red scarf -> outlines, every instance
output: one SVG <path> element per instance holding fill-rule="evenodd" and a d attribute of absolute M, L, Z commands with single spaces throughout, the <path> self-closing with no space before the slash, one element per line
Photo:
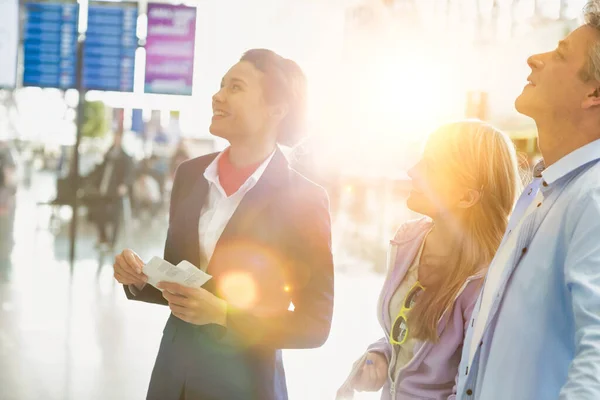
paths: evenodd
<path fill-rule="evenodd" d="M 227 148 L 220 157 L 218 163 L 218 175 L 219 181 L 226 194 L 228 197 L 237 192 L 239 189 L 258 168 L 263 162 L 263 161 L 244 167 L 238 168 L 231 163 L 229 156 L 229 148 Z"/>

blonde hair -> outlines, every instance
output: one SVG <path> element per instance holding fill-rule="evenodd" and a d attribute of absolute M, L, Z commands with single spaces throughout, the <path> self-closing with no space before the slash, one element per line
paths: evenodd
<path fill-rule="evenodd" d="M 432 268 L 436 273 L 432 282 L 423 283 L 426 289 L 420 296 L 410 313 L 416 317 L 408 318 L 409 329 L 411 336 L 420 340 L 437 342 L 439 338 L 438 331 L 438 322 L 446 310 L 451 312 L 455 298 L 468 277 L 474 275 L 490 263 L 499 246 L 507 226 L 509 217 L 516 199 L 522 188 L 515 147 L 507 135 L 488 124 L 477 120 L 468 120 L 448 124 L 441 127 L 432 134 L 428 140 L 428 146 L 431 150 L 433 157 L 441 162 L 458 185 L 480 191 L 481 195 L 478 202 L 466 210 L 463 217 L 452 221 L 457 233 L 456 247 L 453 251 L 454 256 L 440 268 Z"/>

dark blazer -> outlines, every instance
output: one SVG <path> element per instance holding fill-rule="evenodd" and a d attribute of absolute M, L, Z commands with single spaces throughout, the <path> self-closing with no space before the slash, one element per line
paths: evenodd
<path fill-rule="evenodd" d="M 171 315 L 167 322 L 151 380 L 147 399 L 156 400 L 179 400 L 184 392 L 186 400 L 263 400 L 288 398 L 280 349 L 317 348 L 325 342 L 329 334 L 333 308 L 333 263 L 331 251 L 331 228 L 328 197 L 324 190 L 290 168 L 283 154 L 278 149 L 260 180 L 245 196 L 219 239 L 207 270 L 214 277 L 203 287 L 229 302 L 226 328 L 215 325 L 197 326 L 189 324 Z M 210 186 L 202 174 L 218 154 L 212 154 L 184 162 L 177 170 L 172 191 L 169 228 L 163 257 L 174 265 L 185 259 L 198 266 L 200 262 L 198 226 L 201 209 Z M 128 299 L 166 304 L 160 292 L 149 285 L 135 297 L 126 289 Z M 288 311 L 291 302 L 295 310 Z"/>

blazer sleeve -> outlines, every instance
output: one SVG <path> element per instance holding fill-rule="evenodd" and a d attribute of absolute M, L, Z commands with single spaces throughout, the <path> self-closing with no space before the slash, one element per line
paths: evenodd
<path fill-rule="evenodd" d="M 298 287 L 291 289 L 291 296 L 294 307 L 294 311 L 287 311 L 282 315 L 265 317 L 253 315 L 251 311 L 238 309 L 228 305 L 226 333 L 240 337 L 254 345 L 278 349 L 290 349 L 317 348 L 324 344 L 329 335 L 333 310 L 334 281 L 333 272 L 333 261 L 331 247 L 331 220 L 329 212 L 329 199 L 322 188 L 316 196 L 313 190 L 311 197 L 293 203 L 303 205 L 295 217 L 295 223 L 291 223 L 289 238 L 297 271 L 301 271 L 303 276 Z"/>
<path fill-rule="evenodd" d="M 173 259 L 171 254 L 173 247 L 171 229 L 172 218 L 174 214 L 174 210 L 178 201 L 182 186 L 184 183 L 183 173 L 178 169 L 175 175 L 171 195 L 169 217 L 169 225 L 163 258 L 166 260 Z M 164 298 L 161 291 L 152 286 L 147 284 L 140 292 L 125 285 L 124 286 L 125 293 L 128 299 L 163 305 L 168 305 L 168 302 Z"/>

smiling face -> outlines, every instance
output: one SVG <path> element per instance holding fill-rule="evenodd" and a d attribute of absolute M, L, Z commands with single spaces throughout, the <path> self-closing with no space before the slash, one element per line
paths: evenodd
<path fill-rule="evenodd" d="M 264 74 L 256 68 L 251 62 L 241 61 L 234 65 L 222 79 L 221 88 L 213 97 L 212 105 L 213 115 L 210 130 L 212 134 L 230 141 L 235 140 L 247 140 L 260 139 L 268 132 L 272 130 L 272 107 L 267 104 L 263 87 Z"/>
<path fill-rule="evenodd" d="M 532 72 L 528 78 L 528 83 L 515 101 L 516 109 L 521 113 L 530 117 L 539 122 L 551 117 L 555 119 L 574 118 L 591 105 L 589 101 L 597 87 L 598 83 L 593 79 L 586 77 L 590 49 L 597 42 L 600 36 L 596 29 L 586 24 L 571 33 L 564 40 L 560 41 L 557 48 L 550 52 L 533 55 L 527 60 Z"/>

